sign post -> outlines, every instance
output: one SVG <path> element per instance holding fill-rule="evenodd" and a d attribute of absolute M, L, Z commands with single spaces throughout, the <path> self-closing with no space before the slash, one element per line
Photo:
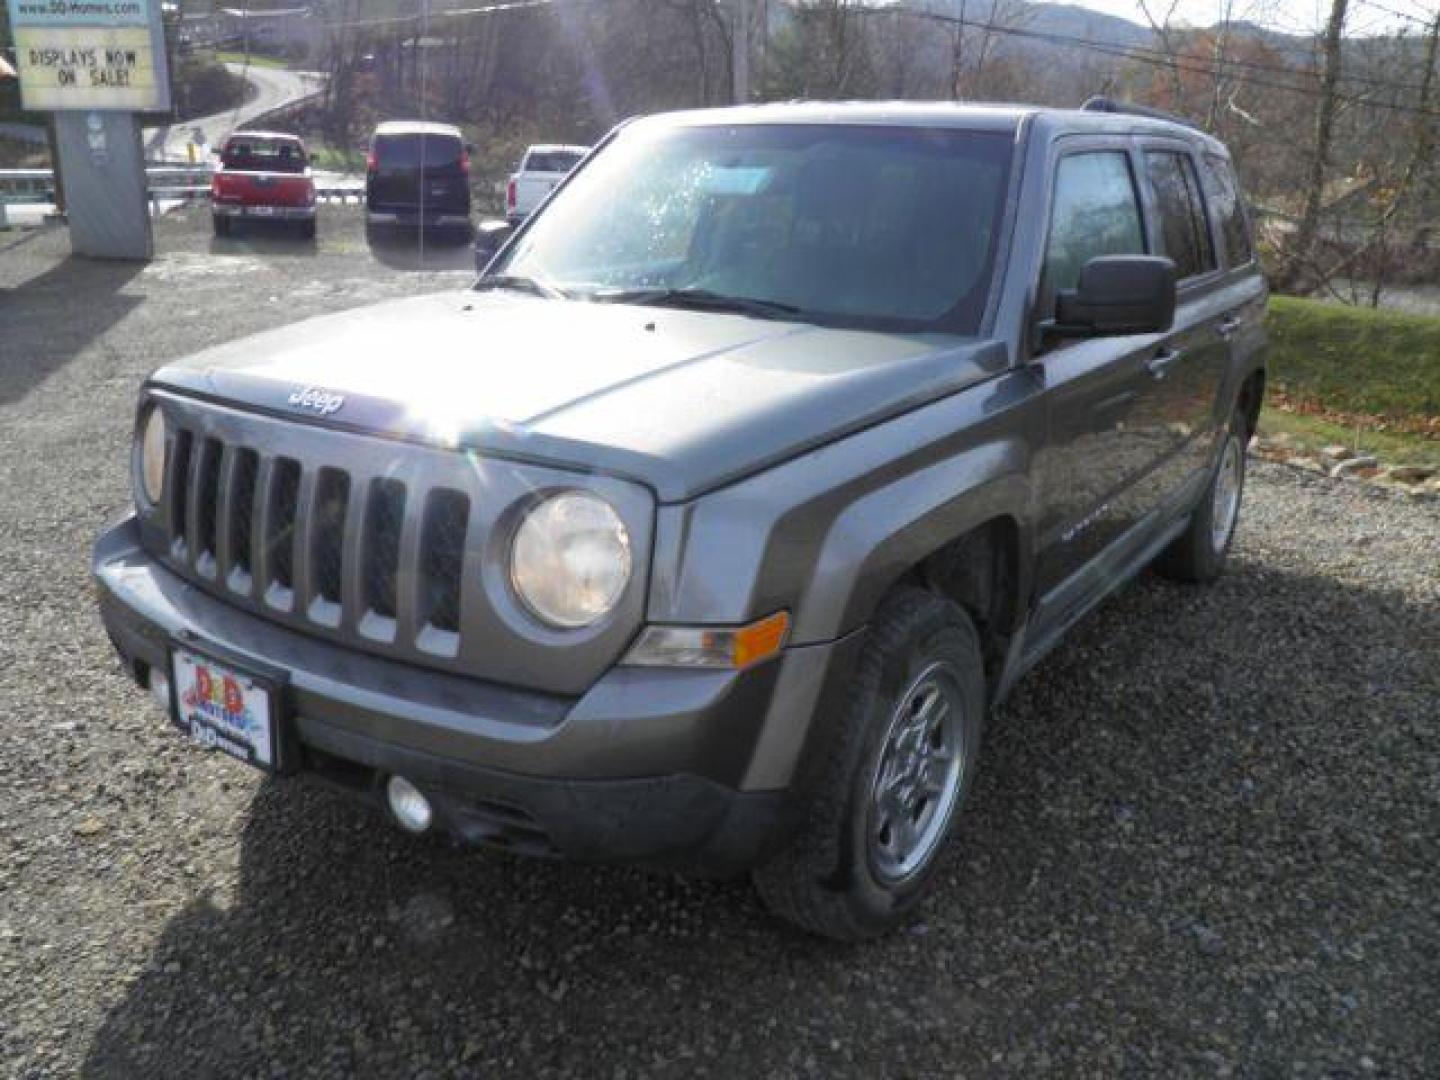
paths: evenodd
<path fill-rule="evenodd" d="M 54 112 L 58 160 L 54 167 L 64 175 L 72 248 L 79 255 L 147 260 L 153 253 L 142 145 L 136 113 L 169 110 L 170 90 L 160 0 L 7 0 L 25 110 Z"/>

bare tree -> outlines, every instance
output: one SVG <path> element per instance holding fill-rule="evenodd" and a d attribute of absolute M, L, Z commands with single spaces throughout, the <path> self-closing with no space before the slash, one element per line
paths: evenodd
<path fill-rule="evenodd" d="M 1180 38 L 1174 23 L 1179 0 L 1169 0 L 1162 8 L 1160 0 L 1137 0 L 1139 8 L 1150 26 L 1167 60 L 1166 69 L 1170 82 L 1172 99 L 1169 104 L 1174 111 L 1183 113 L 1185 109 L 1185 90 L 1179 58 L 1181 50 Z"/>

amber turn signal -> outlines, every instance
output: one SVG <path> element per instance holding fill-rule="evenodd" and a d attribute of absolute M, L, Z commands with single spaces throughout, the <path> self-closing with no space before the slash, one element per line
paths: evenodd
<path fill-rule="evenodd" d="M 790 622 L 787 611 L 779 611 L 750 624 L 737 628 L 650 626 L 645 629 L 624 660 L 625 665 L 656 667 L 694 667 L 737 670 L 754 665 L 779 652 L 787 640 Z"/>

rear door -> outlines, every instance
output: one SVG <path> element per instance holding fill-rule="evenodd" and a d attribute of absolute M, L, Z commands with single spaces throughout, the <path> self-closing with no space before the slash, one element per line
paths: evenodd
<path fill-rule="evenodd" d="M 372 145 L 374 168 L 368 182 L 369 201 L 372 208 L 413 208 L 419 205 L 419 135 L 410 133 L 377 134 Z"/>
<path fill-rule="evenodd" d="M 468 179 L 463 161 L 465 148 L 459 138 L 439 133 L 402 132 L 377 135 L 373 145 L 375 169 L 368 186 L 371 209 L 421 210 L 440 212 L 468 212 Z"/>
<path fill-rule="evenodd" d="M 1152 379 L 1144 422 L 1166 442 L 1165 459 L 1147 483 L 1147 500 L 1162 507 L 1184 500 L 1212 461 L 1218 399 L 1229 361 L 1227 311 L 1220 263 L 1193 148 L 1185 140 L 1145 139 L 1141 143 L 1154 250 L 1174 260 L 1177 270 L 1177 305 L 1174 325 L 1152 365 Z"/>
<path fill-rule="evenodd" d="M 1255 254 L 1250 226 L 1233 166 L 1227 155 L 1208 150 L 1197 159 L 1208 211 L 1219 246 L 1223 275 L 1217 294 L 1217 302 L 1224 311 L 1218 328 L 1229 344 L 1231 372 L 1248 371 L 1254 356 L 1264 348 L 1263 320 L 1267 291 Z M 1216 406 L 1222 410 L 1230 403 L 1222 398 Z M 1217 416 L 1222 424 L 1226 418 L 1222 413 Z"/>

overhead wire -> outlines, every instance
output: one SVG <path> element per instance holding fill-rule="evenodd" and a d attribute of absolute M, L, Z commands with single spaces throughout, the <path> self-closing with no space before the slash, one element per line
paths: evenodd
<path fill-rule="evenodd" d="M 917 10 L 890 8 L 886 14 L 901 14 L 909 17 L 1063 47 L 1079 48 L 1146 65 L 1213 77 L 1225 76 L 1229 61 L 1207 62 L 1202 59 L 1183 55 L 1172 55 L 1144 46 L 1129 46 L 1054 32 L 1038 31 Z M 1336 94 L 1336 101 L 1393 111 L 1440 117 L 1440 110 L 1365 97 L 1352 93 Z M 1244 75 L 1243 79 L 1251 85 L 1312 97 L 1322 95 L 1317 88 Z M 1313 71 L 1252 63 L 1247 68 L 1308 80 L 1313 77 Z M 1378 80 L 1368 81 L 1380 89 L 1402 91 L 1419 91 L 1419 85 Z M 1347 79 L 1342 75 L 1342 81 L 1359 81 L 1352 77 Z"/>
<path fill-rule="evenodd" d="M 856 9 L 869 17 L 905 17 L 1060 47 L 1077 48 L 1135 63 L 1214 78 L 1232 76 L 1258 87 L 1309 97 L 1321 96 L 1320 89 L 1304 84 L 1316 76 L 1313 70 L 1224 55 L 1209 59 L 1185 54 L 1174 55 L 1152 46 L 1130 45 L 1050 31 L 1041 31 L 1002 24 L 895 5 Z M 555 6 L 563 0 L 500 0 L 482 5 L 395 16 L 319 22 L 321 28 L 365 28 L 413 24 L 424 17 L 427 26 L 435 19 L 463 18 Z M 1336 101 L 1397 112 L 1440 116 L 1440 110 L 1366 96 L 1358 89 L 1337 94 Z M 1374 91 L 1419 92 L 1422 85 L 1354 72 L 1341 72 L 1340 83 L 1353 87 L 1367 87 Z M 1356 1 L 1400 15 L 1373 0 Z M 1405 16 L 1424 24 L 1418 15 Z M 1304 80 L 1299 83 L 1278 81 L 1282 79 Z M 1252 73 L 1277 77 L 1263 79 Z"/>

